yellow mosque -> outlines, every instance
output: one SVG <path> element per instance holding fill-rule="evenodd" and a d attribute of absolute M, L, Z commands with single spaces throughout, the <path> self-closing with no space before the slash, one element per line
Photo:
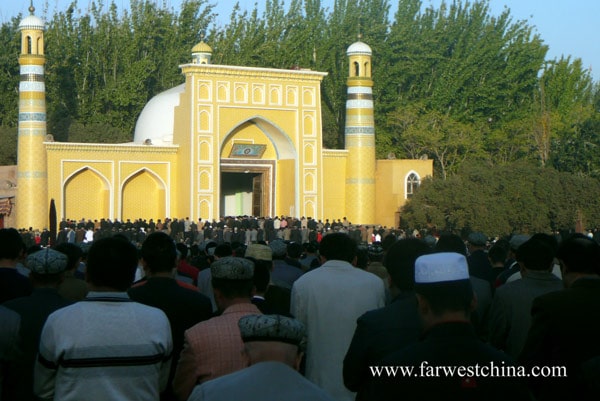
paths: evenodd
<path fill-rule="evenodd" d="M 308 70 L 288 70 L 211 64 L 211 47 L 202 41 L 191 49 L 190 63 L 179 65 L 186 82 L 155 96 L 149 101 L 137 120 L 133 142 L 124 144 L 57 143 L 47 136 L 44 73 L 44 22 L 32 13 L 20 22 L 21 37 L 19 104 L 18 161 L 16 176 L 16 198 L 12 209 L 16 218 L 12 225 L 19 228 L 42 228 L 48 226 L 50 199 L 55 201 L 58 219 L 144 219 L 184 218 L 209 220 L 238 215 L 311 217 L 324 220 L 346 217 L 354 224 L 398 225 L 401 207 L 424 178 L 432 174 L 432 160 L 376 160 L 372 88 L 372 50 L 360 40 L 347 49 L 348 62 L 345 149 L 325 149 L 322 144 L 321 99 L 321 81 L 327 78 L 327 73 Z"/>

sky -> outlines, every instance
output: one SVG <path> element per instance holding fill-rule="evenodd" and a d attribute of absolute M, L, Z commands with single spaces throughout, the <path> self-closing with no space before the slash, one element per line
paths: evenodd
<path fill-rule="evenodd" d="M 600 0 L 490 0 L 491 15 L 499 15 L 505 7 L 509 8 L 514 20 L 526 20 L 537 32 L 549 48 L 547 55 L 549 60 L 563 56 L 571 56 L 571 60 L 581 57 L 584 68 L 589 68 L 595 81 L 600 82 L 600 30 L 598 20 L 600 13 Z M 0 0 L 0 22 L 5 22 L 21 13 L 27 16 L 30 0 Z M 73 0 L 38 0 L 34 0 L 34 5 L 37 9 L 36 16 L 45 17 L 42 13 L 44 5 L 47 1 L 49 14 L 58 11 L 65 11 Z M 213 0 L 209 0 L 210 5 L 216 3 L 216 10 L 223 22 L 227 22 L 233 6 L 238 0 Z M 240 5 L 251 10 L 255 4 L 263 5 L 265 1 L 257 0 L 239 0 Z M 182 0 L 155 0 L 159 4 L 165 4 L 170 8 L 177 8 Z M 113 0 L 120 10 L 129 6 L 129 0 Z M 83 13 L 92 0 L 78 0 L 78 6 Z M 437 8 L 442 0 L 422 0 L 424 6 L 432 5 Z M 333 7 L 334 0 L 321 0 L 323 7 Z M 393 18 L 398 0 L 391 0 L 392 7 L 390 14 Z M 104 0 L 108 5 L 112 0 Z M 289 0 L 285 0 L 285 4 L 289 4 Z"/>

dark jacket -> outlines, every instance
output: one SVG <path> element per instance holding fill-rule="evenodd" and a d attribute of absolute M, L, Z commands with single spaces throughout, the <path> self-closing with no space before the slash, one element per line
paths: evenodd
<path fill-rule="evenodd" d="M 365 400 L 365 390 L 369 381 L 372 377 L 368 366 L 375 365 L 386 356 L 418 341 L 421 331 L 421 325 L 417 307 L 417 301 L 414 292 L 405 292 L 396 297 L 391 304 L 385 307 L 367 312 L 359 317 L 352 341 L 344 359 L 343 372 L 345 386 L 350 390 L 357 392 L 357 400 Z"/>
<path fill-rule="evenodd" d="M 519 359 L 521 363 L 527 366 L 565 366 L 568 378 L 546 378 L 532 379 L 531 383 L 539 400 L 600 400 L 600 279 L 588 278 L 579 278 L 567 289 L 546 294 L 535 299 L 531 310 L 532 322 L 527 338 Z"/>
<path fill-rule="evenodd" d="M 184 332 L 197 323 L 212 318 L 212 304 L 208 297 L 193 290 L 180 286 L 175 279 L 164 277 L 153 277 L 128 290 L 128 294 L 132 300 L 161 309 L 166 315 L 170 323 L 173 342 L 173 352 L 169 382 L 167 389 L 160 399 L 165 400 L 174 400 L 171 384 L 184 342 Z"/>
<path fill-rule="evenodd" d="M 372 380 L 368 399 L 381 401 L 390 400 L 417 400 L 421 401 L 446 400 L 492 400 L 513 401 L 530 400 L 530 396 L 522 378 L 504 377 L 498 372 L 494 378 L 490 374 L 494 367 L 507 369 L 514 366 L 512 360 L 505 354 L 479 340 L 472 325 L 466 322 L 447 322 L 435 326 L 429 330 L 421 341 L 387 357 L 377 365 L 383 366 L 402 367 L 413 371 L 399 372 L 394 378 L 384 374 Z"/>

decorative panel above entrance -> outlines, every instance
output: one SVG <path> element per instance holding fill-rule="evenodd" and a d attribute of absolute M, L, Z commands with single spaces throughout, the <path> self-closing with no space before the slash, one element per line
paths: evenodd
<path fill-rule="evenodd" d="M 264 153 L 266 149 L 266 145 L 254 144 L 241 144 L 233 144 L 229 157 L 232 158 L 241 158 L 241 157 L 245 158 L 250 157 L 257 158 L 261 158 Z"/>

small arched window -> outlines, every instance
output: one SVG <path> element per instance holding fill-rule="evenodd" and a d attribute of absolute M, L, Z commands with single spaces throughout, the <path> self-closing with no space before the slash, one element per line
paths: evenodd
<path fill-rule="evenodd" d="M 32 38 L 29 36 L 27 36 L 27 53 L 25 54 L 32 54 Z"/>
<path fill-rule="evenodd" d="M 356 77 L 360 76 L 360 64 L 358 62 L 354 62 L 354 76 Z"/>
<path fill-rule="evenodd" d="M 406 198 L 411 198 L 414 194 L 420 185 L 420 180 L 419 176 L 415 173 L 410 173 L 412 174 L 409 174 L 406 180 Z"/>

